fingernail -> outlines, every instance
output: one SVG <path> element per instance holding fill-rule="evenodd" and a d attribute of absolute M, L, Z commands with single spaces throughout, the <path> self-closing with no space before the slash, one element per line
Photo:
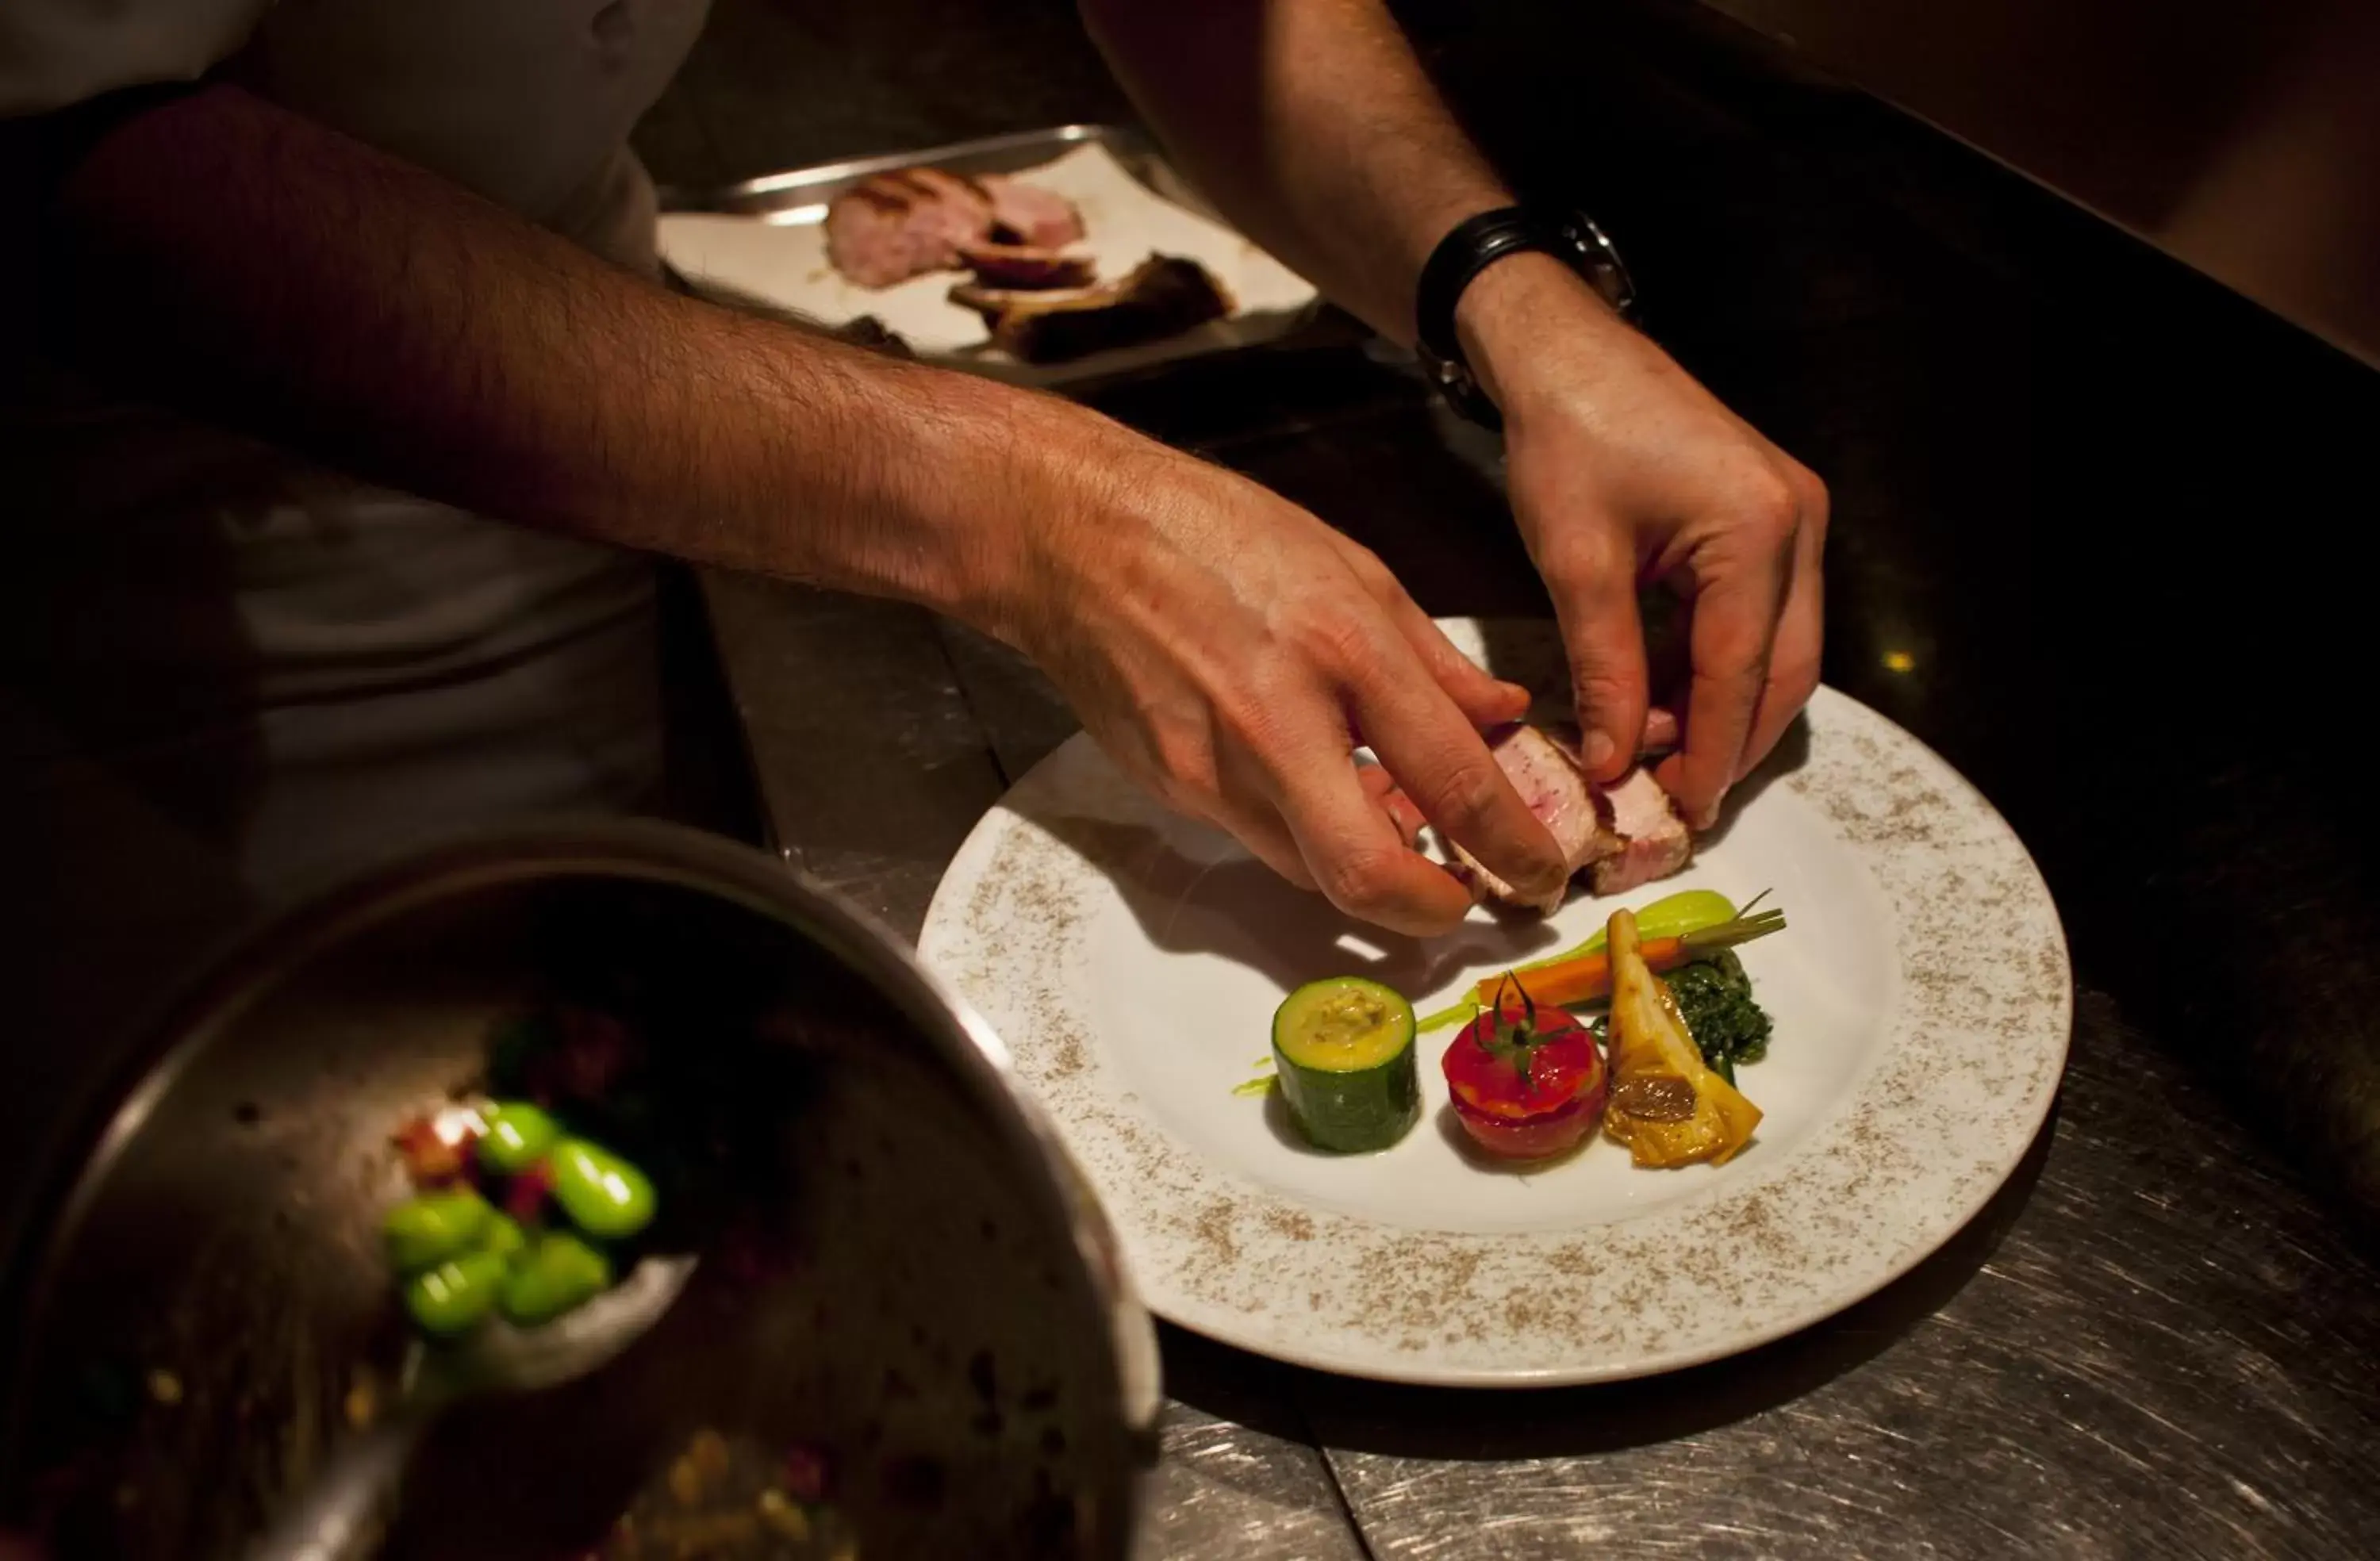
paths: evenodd
<path fill-rule="evenodd" d="M 1608 733 L 1598 730 L 1586 733 L 1583 741 L 1581 757 L 1589 771 L 1599 770 L 1611 760 L 1617 750 L 1615 743 Z"/>

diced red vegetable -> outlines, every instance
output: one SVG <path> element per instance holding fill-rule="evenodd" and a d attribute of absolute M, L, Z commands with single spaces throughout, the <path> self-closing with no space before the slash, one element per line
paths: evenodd
<path fill-rule="evenodd" d="M 524 1223 L 533 1222 L 540 1216 L 554 1185 L 553 1172 L 548 1162 L 540 1160 L 524 1172 L 511 1179 L 505 1188 L 503 1204 L 504 1211 L 516 1220 Z"/>
<path fill-rule="evenodd" d="M 426 1116 L 411 1119 L 391 1137 L 404 1162 L 409 1180 L 417 1188 L 427 1189 L 443 1186 L 462 1177 L 467 1168 L 471 1140 L 467 1136 L 452 1144 L 440 1135 L 432 1119 Z"/>

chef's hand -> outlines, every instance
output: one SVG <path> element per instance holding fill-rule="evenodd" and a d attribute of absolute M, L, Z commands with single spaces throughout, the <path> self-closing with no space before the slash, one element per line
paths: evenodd
<path fill-rule="evenodd" d="M 1560 850 L 1490 756 L 1479 730 L 1523 715 L 1527 693 L 1491 678 L 1453 647 L 1373 554 L 1259 485 L 1102 423 L 1089 425 L 1063 458 L 1079 475 L 1071 502 L 1031 532 L 1015 601 L 992 626 L 1051 675 L 1092 734 L 1128 773 L 1175 809 L 1224 828 L 1289 880 L 1321 891 L 1347 914 L 1417 936 L 1447 930 L 1471 908 L 1464 887 L 1411 847 L 1412 817 L 1378 771 L 1359 771 L 1351 752 L 1366 743 L 1424 815 L 1509 882 L 1544 891 L 1564 877 Z"/>
<path fill-rule="evenodd" d="M 1466 356 L 1505 417 L 1510 492 L 1518 525 L 1556 605 L 1574 683 L 1585 758 L 1598 780 L 1617 776 L 1638 750 L 1647 714 L 1647 666 L 1636 598 L 1640 583 L 1660 581 L 1690 600 L 1692 679 L 1683 709 L 1683 747 L 1656 770 L 1692 824 L 1708 828 L 1729 787 L 1765 756 L 1817 684 L 1822 636 L 1821 569 L 1828 499 L 1820 480 L 1717 401 L 1653 344 L 1625 324 L 1572 272 L 1548 257 L 1524 253 L 1488 268 L 1465 291 L 1456 316 Z"/>

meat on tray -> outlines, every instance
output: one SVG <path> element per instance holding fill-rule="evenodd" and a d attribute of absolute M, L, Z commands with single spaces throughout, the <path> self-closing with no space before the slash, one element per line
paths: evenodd
<path fill-rule="evenodd" d="M 1682 870 L 1692 855 L 1692 835 L 1648 769 L 1638 767 L 1607 787 L 1590 781 L 1569 743 L 1540 727 L 1515 724 L 1490 736 L 1490 751 L 1524 803 L 1548 829 L 1563 853 L 1572 877 L 1584 871 L 1595 894 L 1614 895 Z M 1568 882 L 1545 898 L 1525 897 L 1477 862 L 1466 850 L 1449 841 L 1455 870 L 1471 887 L 1475 900 L 1492 900 L 1548 913 L 1559 907 Z"/>
<path fill-rule="evenodd" d="M 984 242 L 962 246 L 958 255 L 965 265 L 974 272 L 977 282 L 990 287 L 1029 289 L 1081 288 L 1095 281 L 1096 264 L 1090 257 L 1037 246 Z"/>
<path fill-rule="evenodd" d="M 1170 336 L 1230 314 L 1235 305 L 1225 288 L 1196 260 L 1153 254 L 1125 277 L 1094 286 L 1056 289 L 1000 288 L 975 283 L 954 285 L 950 298 L 984 315 L 993 345 L 1024 361 L 1038 363 L 1058 362 Z"/>
<path fill-rule="evenodd" d="M 975 182 L 991 201 L 994 236 L 1029 247 L 1051 249 L 1079 241 L 1086 235 L 1081 216 L 1072 201 L 1055 192 L 1008 175 L 986 175 Z"/>
<path fill-rule="evenodd" d="M 829 206 L 824 224 L 829 261 L 850 281 L 869 288 L 888 287 L 916 276 L 964 267 L 963 251 L 975 245 L 1007 245 L 1050 251 L 1083 236 L 1081 219 L 1071 202 L 1052 192 L 1002 175 L 967 177 L 920 165 L 872 175 L 836 198 Z"/>

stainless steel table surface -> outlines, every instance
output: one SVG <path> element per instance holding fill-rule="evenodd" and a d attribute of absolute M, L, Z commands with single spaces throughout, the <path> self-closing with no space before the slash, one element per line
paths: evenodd
<path fill-rule="evenodd" d="M 2054 1116 L 2010 1184 L 1949 1247 L 1878 1295 L 1827 1323 L 1738 1359 L 1631 1385 L 1520 1393 L 1422 1390 L 1359 1382 L 1276 1364 L 1168 1327 L 1163 1337 L 1171 1398 L 1142 1555 L 1249 1557 L 1653 1555 L 1825 1557 L 2323 1557 L 2380 1555 L 2380 1274 L 2324 1209 L 2207 1089 L 2145 1039 L 2111 996 L 2081 989 L 2071 1066 Z M 722 576 L 706 587 L 770 818 L 785 859 L 915 937 L 946 860 L 1004 786 L 1073 732 L 1048 685 L 1005 650 L 913 609 Z"/>

